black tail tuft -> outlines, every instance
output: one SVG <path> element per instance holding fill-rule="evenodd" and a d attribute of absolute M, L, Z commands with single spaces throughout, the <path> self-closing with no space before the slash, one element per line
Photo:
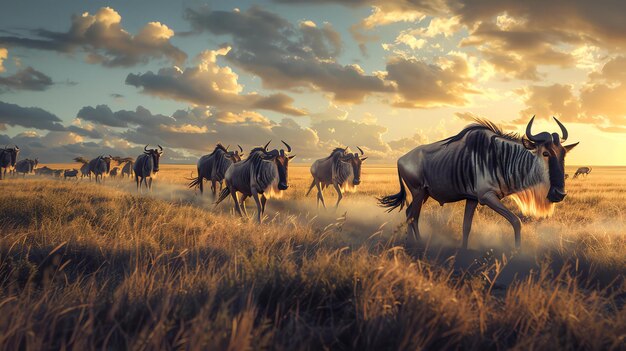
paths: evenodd
<path fill-rule="evenodd" d="M 401 211 L 406 201 L 406 190 L 402 179 L 399 175 L 400 188 L 400 192 L 396 194 L 386 196 L 376 199 L 378 200 L 379 206 L 388 208 L 387 212 L 390 212 L 394 210 L 399 207 Z"/>
<path fill-rule="evenodd" d="M 221 190 L 218 198 L 215 202 L 215 205 L 219 204 L 221 202 L 225 199 L 230 195 L 230 190 L 227 185 L 226 187 L 225 187 Z"/>
<path fill-rule="evenodd" d="M 199 176 L 195 178 L 186 178 L 187 180 L 191 180 L 191 181 L 188 185 L 189 188 L 191 188 L 199 186 L 202 181 L 202 178 Z"/>

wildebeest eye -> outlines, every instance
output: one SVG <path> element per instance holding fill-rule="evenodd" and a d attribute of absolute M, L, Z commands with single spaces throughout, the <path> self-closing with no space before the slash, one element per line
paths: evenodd
<path fill-rule="evenodd" d="M 548 152 L 546 151 L 544 151 L 543 154 L 544 157 L 549 157 L 550 156 Z"/>

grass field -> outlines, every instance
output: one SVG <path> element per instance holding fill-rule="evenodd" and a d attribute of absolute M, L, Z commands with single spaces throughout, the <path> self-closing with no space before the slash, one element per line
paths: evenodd
<path fill-rule="evenodd" d="M 589 177 L 565 182 L 569 194 L 550 219 L 524 219 L 521 253 L 514 251 L 513 233 L 508 223 L 489 209 L 478 207 L 468 250 L 460 250 L 463 203 L 440 206 L 433 201 L 426 202 L 420 224 L 427 241 L 421 248 L 408 250 L 402 246 L 405 235 L 404 213 L 388 214 L 376 206 L 375 197 L 399 191 L 394 167 L 364 167 L 359 192 L 347 194 L 336 212 L 315 209 L 315 195 L 304 196 L 310 182 L 307 166 L 290 166 L 290 187 L 281 199 L 269 199 L 264 225 L 234 217 L 230 201 L 213 208 L 209 194 L 202 195 L 184 185 L 196 167 L 183 165 L 163 165 L 151 193 L 139 195 L 130 180 L 106 179 L 104 186 L 85 180 L 64 180 L 31 176 L 11 178 L 0 183 L 0 349 L 119 349 L 314 349 L 414 350 L 419 349 L 623 349 L 626 345 L 626 168 L 595 168 Z M 325 192 L 327 205 L 335 204 L 335 194 L 329 189 Z M 75 165 L 47 165 L 52 168 L 79 168 Z M 252 218 L 254 201 L 248 200 L 248 211 Z"/>

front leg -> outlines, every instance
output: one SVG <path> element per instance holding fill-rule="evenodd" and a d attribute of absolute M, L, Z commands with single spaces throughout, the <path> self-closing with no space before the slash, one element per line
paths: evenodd
<path fill-rule="evenodd" d="M 505 207 L 495 193 L 489 192 L 480 197 L 480 202 L 487 205 L 496 212 L 501 215 L 510 222 L 514 230 L 515 242 L 515 246 L 518 250 L 521 246 L 521 222 L 519 218 L 512 212 Z"/>
<path fill-rule="evenodd" d="M 261 221 L 262 207 L 259 199 L 258 192 L 253 187 L 252 192 L 252 196 L 254 199 L 256 203 L 257 207 L 257 220 L 260 225 Z"/>
<path fill-rule="evenodd" d="M 248 216 L 245 205 L 245 200 L 249 197 L 244 194 L 242 194 L 242 197 L 240 201 L 240 206 L 243 213 L 247 218 Z"/>
<path fill-rule="evenodd" d="M 468 244 L 468 240 L 471 229 L 474 214 L 478 203 L 476 200 L 472 200 L 468 199 L 466 203 L 464 218 L 463 225 L 463 240 L 462 247 L 467 250 Z"/>
<path fill-rule="evenodd" d="M 261 196 L 261 207 L 262 205 L 261 211 L 263 215 L 265 211 L 265 207 L 267 199 L 265 195 L 263 193 Z"/>
<path fill-rule="evenodd" d="M 336 202 L 335 210 L 337 209 L 341 200 L 343 196 L 340 188 L 338 184 L 337 183 L 333 183 L 333 185 L 338 195 L 337 204 Z"/>

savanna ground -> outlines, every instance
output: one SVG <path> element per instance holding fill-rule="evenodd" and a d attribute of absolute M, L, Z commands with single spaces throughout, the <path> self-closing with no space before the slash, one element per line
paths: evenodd
<path fill-rule="evenodd" d="M 513 233 L 506 221 L 487 208 L 479 207 L 470 238 L 470 250 L 460 250 L 463 203 L 441 206 L 429 200 L 422 211 L 421 228 L 426 238 L 423 248 L 404 249 L 404 212 L 388 214 L 376 206 L 375 197 L 399 191 L 394 167 L 365 167 L 358 192 L 347 194 L 337 211 L 317 211 L 314 194 L 304 197 L 311 179 L 306 166 L 290 166 L 290 187 L 282 199 L 269 199 L 264 225 L 234 217 L 230 200 L 213 209 L 210 197 L 184 187 L 194 166 L 163 165 L 150 194 L 137 194 L 130 180 L 106 179 L 104 186 L 85 180 L 76 181 L 29 176 L 0 181 L 0 349 L 256 349 L 404 349 L 624 349 L 626 345 L 626 282 L 626 168 L 595 168 L 589 177 L 567 181 L 568 196 L 550 219 L 524 219 L 521 253 L 513 250 Z M 336 198 L 331 188 L 326 190 L 326 203 L 331 208 Z M 47 165 L 52 168 L 79 168 L 75 165 Z M 248 213 L 252 219 L 254 202 L 248 199 Z"/>

